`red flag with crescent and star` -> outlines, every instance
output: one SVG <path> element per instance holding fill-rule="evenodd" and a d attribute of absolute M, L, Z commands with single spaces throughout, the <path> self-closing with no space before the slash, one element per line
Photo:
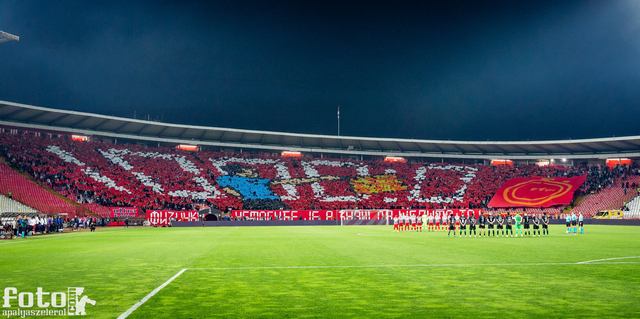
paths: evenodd
<path fill-rule="evenodd" d="M 488 206 L 492 208 L 508 208 L 535 207 L 539 208 L 559 206 L 570 204 L 573 199 L 575 191 L 585 182 L 587 176 L 578 176 L 570 178 L 556 177 L 551 178 L 541 177 L 526 177 L 514 178 L 509 180 L 503 184 L 490 201 Z"/>

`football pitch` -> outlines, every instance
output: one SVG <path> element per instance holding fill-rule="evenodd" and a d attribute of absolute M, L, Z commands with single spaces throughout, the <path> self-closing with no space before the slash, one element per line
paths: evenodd
<path fill-rule="evenodd" d="M 562 226 L 552 224 L 550 237 L 534 238 L 447 238 L 446 232 L 426 233 L 394 233 L 389 226 L 252 227 L 99 229 L 96 233 L 85 232 L 0 242 L 0 288 L 15 287 L 20 291 L 35 291 L 38 286 L 47 291 L 66 291 L 67 287 L 84 287 L 86 295 L 97 302 L 95 306 L 87 305 L 87 318 L 116 318 L 124 313 L 130 318 L 420 318 L 575 317 L 640 317 L 640 228 L 627 226 L 587 226 L 585 236 L 566 235 Z"/>

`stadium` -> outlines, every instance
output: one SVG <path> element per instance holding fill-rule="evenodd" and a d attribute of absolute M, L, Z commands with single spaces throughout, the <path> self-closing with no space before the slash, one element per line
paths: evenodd
<path fill-rule="evenodd" d="M 36 64 L 34 73 L 45 84 L 21 80 L 34 60 L 47 58 L 51 53 L 29 41 L 29 36 L 47 38 L 31 29 L 35 26 L 7 19 L 17 34 L 0 32 L 0 51 L 17 60 L 0 78 L 7 86 L 0 89 L 0 286 L 2 293 L 0 315 L 7 318 L 54 318 L 80 316 L 91 318 L 477 318 L 601 317 L 640 318 L 640 135 L 618 133 L 638 132 L 637 125 L 606 126 L 601 137 L 593 137 L 592 123 L 606 122 L 602 108 L 573 110 L 572 116 L 589 120 L 592 126 L 580 136 L 578 122 L 566 126 L 580 138 L 552 138 L 528 127 L 553 129 L 533 119 L 512 125 L 481 118 L 477 127 L 505 125 L 494 136 L 472 129 L 461 135 L 450 129 L 445 135 L 457 138 L 412 138 L 424 130 L 438 137 L 435 123 L 452 121 L 448 109 L 428 120 L 400 107 L 391 111 L 405 116 L 403 124 L 389 129 L 373 127 L 380 120 L 368 106 L 330 106 L 330 129 L 323 134 L 295 129 L 316 125 L 323 113 L 309 107 L 278 120 L 258 109 L 235 110 L 234 104 L 212 110 L 171 106 L 165 119 L 153 113 L 142 116 L 121 105 L 137 101 L 128 94 L 145 97 L 156 94 L 168 99 L 199 101 L 198 82 L 207 82 L 197 71 L 204 65 L 183 61 L 191 87 L 173 97 L 174 78 L 166 88 L 153 79 L 140 80 L 158 85 L 146 89 L 140 84 L 131 68 L 118 68 L 108 90 L 87 92 L 76 73 L 96 75 L 92 68 L 82 73 L 82 58 L 53 71 Z M 153 32 L 137 37 L 130 29 L 109 28 L 109 35 L 80 36 L 78 40 L 54 40 L 45 44 L 72 55 L 94 36 L 108 42 L 102 50 L 84 49 L 79 52 L 93 63 L 118 55 L 106 48 L 131 37 L 157 49 L 165 37 L 155 20 L 143 24 Z M 187 27 L 200 17 L 235 17 L 239 9 L 209 4 L 187 9 L 176 3 L 166 14 L 183 13 Z M 89 8 L 48 8 L 90 14 L 92 25 L 123 10 L 121 5 L 104 8 L 87 4 Z M 161 4 L 136 4 L 122 21 L 144 15 L 164 17 Z M 269 108 L 270 94 L 256 97 L 271 114 L 297 98 L 284 96 Z M 0 12 L 32 13 L 34 7 L 29 3 L 0 3 Z M 245 128 L 235 128 L 217 120 L 227 113 L 249 119 Z M 438 17 L 394 8 L 403 19 Z M 467 12 L 459 6 L 428 6 L 437 12 Z M 153 61 L 157 53 L 137 62 L 153 68 L 167 67 Z M 59 106 L 68 97 L 97 104 Z M 326 11 L 287 4 L 297 14 Z M 350 86 L 339 89 L 327 84 L 325 89 L 334 93 L 358 91 Z M 373 6 L 362 14 L 373 16 L 391 14 Z M 59 93 L 49 93 L 68 78 L 71 84 Z M 435 121 L 434 125 L 411 128 L 413 121 Z M 521 14 L 518 7 L 498 6 L 511 15 Z M 636 100 L 625 108 L 632 124 Z M 506 116 L 509 123 L 523 120 L 518 114 Z M 161 112 L 154 97 L 149 110 Z M 234 29 L 233 36 L 244 37 L 246 30 Z M 301 86 L 311 99 L 321 96 Z M 491 95 L 490 103 L 502 103 L 500 96 Z M 312 27 L 298 20 L 288 26 Z M 606 74 L 627 80 L 624 72 Z M 56 106 L 29 102 L 53 100 Z M 233 69 L 242 69 L 244 64 L 228 62 Z M 125 95 L 117 87 L 133 85 Z M 366 71 L 353 71 L 364 82 Z M 314 70 L 315 62 L 297 66 Z M 297 89 L 293 78 L 285 91 Z M 178 40 L 178 48 L 194 48 Z M 430 115 L 439 108 L 425 105 Z M 41 53 L 24 53 L 24 46 Z M 623 98 L 603 96 L 618 103 Z M 473 88 L 460 94 L 477 94 Z M 243 27 L 253 22 L 245 16 Z M 47 84 L 47 75 L 58 79 Z M 253 91 L 244 87 L 241 96 Z M 67 26 L 57 20 L 50 25 Z M 101 70 L 107 74 L 114 64 Z M 112 96 L 122 100 L 113 105 Z"/>

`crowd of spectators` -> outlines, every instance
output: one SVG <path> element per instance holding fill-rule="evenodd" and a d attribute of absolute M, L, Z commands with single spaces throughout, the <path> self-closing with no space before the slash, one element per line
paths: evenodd
<path fill-rule="evenodd" d="M 100 141 L 76 142 L 48 133 L 21 132 L 17 134 L 0 134 L 0 152 L 14 168 L 29 174 L 39 181 L 78 203 L 108 206 L 134 206 L 143 209 L 192 209 L 204 205 L 224 210 L 233 209 L 311 209 L 456 208 L 484 208 L 502 183 L 514 177 L 539 176 L 549 177 L 587 175 L 587 180 L 579 192 L 587 194 L 619 184 L 623 188 L 637 188 L 626 181 L 626 177 L 639 174 L 637 167 L 575 166 L 554 165 L 541 167 L 536 165 L 494 166 L 474 164 L 454 164 L 425 162 L 389 163 L 378 160 L 296 158 L 282 158 L 275 154 L 238 153 L 203 151 L 186 152 L 167 147 L 155 147 L 133 144 L 116 144 Z"/>
<path fill-rule="evenodd" d="M 640 170 L 635 166 L 616 166 L 612 168 L 604 166 L 592 166 L 590 167 L 585 167 L 584 170 L 587 175 L 587 179 L 585 183 L 581 188 L 582 193 L 587 194 L 596 193 L 607 187 L 622 187 L 625 192 L 629 189 L 636 189 L 638 185 L 634 182 L 630 182 L 628 179 L 632 176 L 636 176 L 640 175 Z"/>

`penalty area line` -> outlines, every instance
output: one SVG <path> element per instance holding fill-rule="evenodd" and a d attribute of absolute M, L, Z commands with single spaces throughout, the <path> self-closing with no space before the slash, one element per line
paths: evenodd
<path fill-rule="evenodd" d="M 183 268 L 173 276 L 166 281 L 162 284 L 153 290 L 143 298 L 119 316 L 118 315 L 118 319 L 125 319 L 141 306 L 149 300 L 154 296 L 178 277 L 188 270 L 187 268 Z"/>

